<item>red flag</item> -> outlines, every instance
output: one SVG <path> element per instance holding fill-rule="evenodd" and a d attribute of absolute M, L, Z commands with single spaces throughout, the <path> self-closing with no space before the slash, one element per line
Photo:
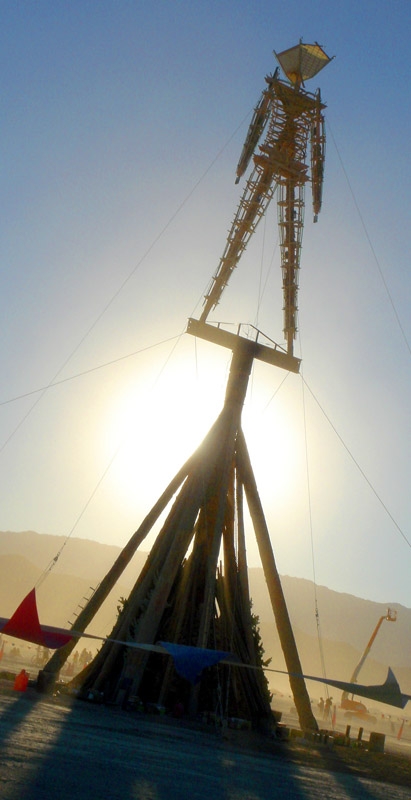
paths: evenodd
<path fill-rule="evenodd" d="M 397 734 L 397 739 L 400 740 L 402 736 L 404 725 L 404 720 L 403 718 L 402 723 Z"/>
<path fill-rule="evenodd" d="M 35 589 L 32 589 L 19 606 L 11 617 L 2 628 L 1 632 L 7 635 L 25 640 L 49 648 L 54 649 L 62 646 L 72 639 L 72 635 L 68 631 L 64 632 L 60 630 L 46 626 L 41 626 L 39 620 L 36 601 Z"/>

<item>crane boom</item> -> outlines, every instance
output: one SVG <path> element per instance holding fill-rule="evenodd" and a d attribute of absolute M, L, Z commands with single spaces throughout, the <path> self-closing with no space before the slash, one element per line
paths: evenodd
<path fill-rule="evenodd" d="M 397 611 L 389 608 L 387 610 L 387 614 L 380 617 L 376 626 L 372 634 L 358 663 L 355 668 L 351 677 L 350 683 L 356 683 L 360 671 L 365 661 L 369 654 L 376 637 L 384 620 L 395 622 L 397 618 Z M 341 707 L 354 711 L 357 710 L 361 712 L 366 712 L 365 706 L 357 701 L 349 700 L 347 691 L 343 691 L 341 701 Z"/>
<path fill-rule="evenodd" d="M 375 639 L 384 620 L 395 622 L 397 618 L 397 613 L 395 610 L 388 608 L 386 615 L 381 616 L 374 630 L 359 662 L 353 672 L 350 682 L 353 683 L 357 682 L 358 675 L 370 651 Z"/>

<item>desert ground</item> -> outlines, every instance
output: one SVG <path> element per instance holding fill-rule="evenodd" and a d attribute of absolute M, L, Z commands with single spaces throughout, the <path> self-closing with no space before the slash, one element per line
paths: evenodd
<path fill-rule="evenodd" d="M 54 800 L 75 797 L 79 800 L 161 800 L 211 797 L 215 800 L 275 800 L 279 798 L 346 800 L 350 798 L 405 800 L 411 798 L 411 758 L 406 747 L 400 752 L 370 753 L 366 748 L 344 747 L 296 739 L 284 742 L 248 731 L 235 730 L 123 710 L 78 700 L 65 695 L 43 696 L 30 686 L 26 693 L 13 692 L 11 683 L 3 682 L 0 695 L 0 797 L 5 800 Z"/>

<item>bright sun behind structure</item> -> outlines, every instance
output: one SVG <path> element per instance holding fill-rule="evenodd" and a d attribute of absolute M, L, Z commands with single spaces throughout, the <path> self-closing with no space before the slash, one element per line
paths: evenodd
<path fill-rule="evenodd" d="M 263 405 L 257 391 L 255 398 L 245 407 L 243 414 L 243 427 L 251 461 L 264 505 L 264 498 L 269 498 L 270 502 L 287 500 L 294 491 L 296 476 L 300 473 L 302 466 L 302 458 L 300 441 L 295 423 L 283 407 L 274 401 L 272 407 Z"/>
<path fill-rule="evenodd" d="M 106 458 L 113 458 L 110 474 L 112 484 L 123 502 L 137 511 L 147 513 L 171 480 L 190 455 L 196 450 L 221 410 L 224 398 L 224 391 L 215 380 L 211 383 L 206 370 L 202 378 L 184 362 L 173 362 L 156 381 L 154 386 L 144 385 L 144 381 L 134 388 L 129 388 L 121 395 L 115 398 L 111 409 L 106 440 Z"/>
<path fill-rule="evenodd" d="M 231 353 L 227 353 L 226 361 L 217 368 L 213 357 L 193 371 L 188 360 L 174 361 L 148 389 L 148 381 L 143 379 L 138 386 L 128 387 L 123 393 L 113 397 L 106 435 L 106 459 L 112 459 L 109 475 L 110 485 L 123 507 L 133 515 L 137 527 L 184 463 L 200 445 L 223 407 Z M 243 429 L 264 508 L 288 503 L 293 491 L 296 472 L 301 461 L 297 434 L 290 418 L 276 399 L 267 405 L 265 394 L 259 390 L 257 381 L 250 389 L 243 412 Z"/>

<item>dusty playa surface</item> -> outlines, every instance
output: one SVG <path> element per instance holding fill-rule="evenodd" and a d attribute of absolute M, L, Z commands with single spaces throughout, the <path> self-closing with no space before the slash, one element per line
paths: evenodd
<path fill-rule="evenodd" d="M 63 697 L 45 697 L 30 689 L 22 695 L 3 689 L 0 698 L 0 797 L 4 800 L 51 800 L 74 796 L 79 799 L 100 800 L 105 797 L 115 800 L 156 800 L 211 797 L 215 800 L 273 800 L 286 797 L 343 799 L 350 798 L 405 800 L 411 798 L 411 759 L 405 754 L 368 752 L 364 749 L 319 745 L 299 741 L 277 742 L 250 732 L 201 726 L 178 720 L 128 712 Z"/>

